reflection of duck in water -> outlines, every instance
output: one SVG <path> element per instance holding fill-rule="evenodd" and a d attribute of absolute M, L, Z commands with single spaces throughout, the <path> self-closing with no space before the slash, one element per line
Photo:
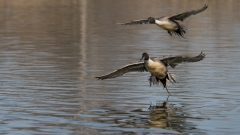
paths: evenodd
<path fill-rule="evenodd" d="M 195 124 L 191 122 L 186 122 L 186 120 L 193 119 L 203 119 L 201 118 L 191 117 L 190 113 L 189 115 L 186 109 L 184 111 L 182 107 L 177 107 L 172 104 L 169 104 L 168 100 L 169 96 L 168 96 L 166 101 L 162 102 L 157 102 L 155 106 L 151 104 L 148 109 L 150 110 L 150 117 L 148 121 L 147 122 L 148 126 L 153 127 L 159 127 L 164 129 L 168 129 L 172 130 L 177 131 L 184 134 L 185 133 L 190 133 L 205 134 L 205 133 L 198 129 L 197 129 Z"/>
<path fill-rule="evenodd" d="M 168 117 L 171 116 L 171 111 L 169 111 L 170 109 L 170 105 L 168 105 L 168 100 L 169 96 L 168 95 L 166 102 L 165 100 L 162 104 L 160 101 L 155 103 L 157 104 L 155 105 L 153 105 L 151 104 L 148 109 L 151 111 L 150 114 L 150 120 L 148 122 L 151 126 L 155 126 L 163 128 L 169 127 L 168 122 L 169 124 L 169 120 Z"/>
<path fill-rule="evenodd" d="M 153 104 L 152 106 L 152 102 L 150 105 L 148 109 L 151 110 L 158 109 L 162 109 L 160 108 L 165 109 L 167 109 L 167 105 L 169 96 L 168 94 L 167 100 L 162 103 L 158 102 L 157 102 L 155 106 Z"/>

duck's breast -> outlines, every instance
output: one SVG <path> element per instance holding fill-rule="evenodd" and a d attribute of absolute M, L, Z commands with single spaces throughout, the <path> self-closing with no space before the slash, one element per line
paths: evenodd
<path fill-rule="evenodd" d="M 153 75 L 161 79 L 162 78 L 164 78 L 167 72 L 167 68 L 166 67 L 162 62 L 158 61 L 152 61 L 150 58 L 149 60 L 145 62 L 145 66 L 148 71 Z"/>
<path fill-rule="evenodd" d="M 166 30 L 174 31 L 178 29 L 178 25 L 174 22 L 170 20 L 166 17 L 164 18 L 163 18 L 159 20 L 155 20 L 155 23 L 162 28 Z"/>

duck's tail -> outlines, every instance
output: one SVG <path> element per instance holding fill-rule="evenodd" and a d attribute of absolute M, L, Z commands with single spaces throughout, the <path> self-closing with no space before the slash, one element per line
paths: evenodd
<path fill-rule="evenodd" d="M 172 33 L 174 33 L 174 34 L 182 37 L 185 38 L 184 35 L 186 33 L 187 27 L 183 26 L 184 25 L 179 25 L 179 28 L 175 31 L 168 31 L 168 32 L 172 37 Z"/>
<path fill-rule="evenodd" d="M 152 75 L 151 75 L 149 79 L 150 87 L 153 85 L 155 85 L 159 86 L 162 85 L 165 89 L 166 87 L 167 92 L 168 90 L 168 88 L 171 84 L 176 83 L 176 76 L 174 74 L 168 73 L 167 74 L 165 77 L 166 78 L 160 79 L 158 78 Z M 170 94 L 169 91 L 168 93 Z"/>

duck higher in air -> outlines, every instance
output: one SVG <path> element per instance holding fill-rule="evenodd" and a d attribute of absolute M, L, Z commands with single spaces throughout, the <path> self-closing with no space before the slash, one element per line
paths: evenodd
<path fill-rule="evenodd" d="M 167 30 L 170 35 L 172 36 L 172 32 L 173 33 L 184 38 L 184 33 L 186 33 L 186 27 L 182 25 L 180 25 L 177 21 L 179 20 L 183 22 L 186 18 L 192 16 L 190 15 L 195 15 L 205 10 L 209 6 L 205 5 L 201 9 L 193 10 L 176 14 L 172 16 L 164 16 L 156 18 L 152 17 L 150 17 L 146 19 L 134 20 L 130 22 L 124 23 L 118 23 L 116 24 L 126 25 L 143 24 L 155 24 L 162 28 L 163 29 Z"/>
<path fill-rule="evenodd" d="M 173 68 L 177 65 L 183 62 L 196 62 L 201 60 L 205 58 L 205 54 L 201 52 L 199 55 L 193 57 L 187 56 L 169 56 L 150 58 L 149 55 L 147 53 L 143 53 L 142 55 L 142 59 L 140 60 L 144 60 L 144 62 L 140 62 L 127 65 L 110 73 L 96 78 L 103 80 L 106 79 L 114 78 L 122 75 L 128 72 L 142 72 L 146 71 L 150 72 L 151 75 L 149 79 L 150 85 L 150 86 L 153 84 L 157 85 L 162 84 L 163 87 L 166 88 L 167 92 L 170 94 L 168 91 L 168 84 L 176 82 L 173 74 L 168 73 L 168 71 L 167 66 L 171 66 Z"/>

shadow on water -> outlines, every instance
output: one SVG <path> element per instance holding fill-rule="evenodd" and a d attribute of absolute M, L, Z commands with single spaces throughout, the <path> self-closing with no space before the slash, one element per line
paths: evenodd
<path fill-rule="evenodd" d="M 150 118 L 148 122 L 149 126 L 153 127 L 157 127 L 164 128 L 180 132 L 181 133 L 188 133 L 189 131 L 193 133 L 204 134 L 206 134 L 195 127 L 198 126 L 186 120 L 190 118 L 195 119 L 206 119 L 204 118 L 200 118 L 192 117 L 190 116 L 192 115 L 185 111 L 183 107 L 178 107 L 173 104 L 169 103 L 168 98 L 170 97 L 168 96 L 167 100 L 163 102 L 156 102 L 156 105 L 151 105 L 149 106 L 150 114 Z"/>
<path fill-rule="evenodd" d="M 109 105 L 110 106 L 100 107 L 104 110 L 94 110 L 90 111 L 90 118 L 87 120 L 102 123 L 94 128 L 98 129 L 101 133 L 105 134 L 107 133 L 111 134 L 116 133 L 139 134 L 139 133 L 144 134 L 183 134 L 191 132 L 191 133 L 206 134 L 202 131 L 198 129 L 194 123 L 186 121 L 189 119 L 196 119 L 201 120 L 205 118 L 193 117 L 181 107 L 176 106 L 168 100 L 169 96 L 167 96 L 167 100 L 161 101 L 156 102 L 156 105 L 150 104 L 148 109 L 136 109 L 128 111 L 124 109 L 117 109 L 113 106 Z"/>

